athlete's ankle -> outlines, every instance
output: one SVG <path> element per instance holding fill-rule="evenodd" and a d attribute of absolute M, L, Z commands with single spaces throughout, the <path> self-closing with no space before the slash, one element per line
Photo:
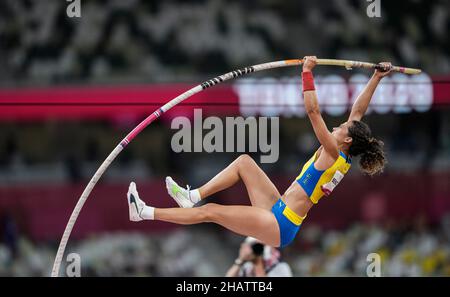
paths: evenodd
<path fill-rule="evenodd" d="M 154 220 L 154 216 L 155 208 L 150 206 L 144 206 L 143 210 L 142 210 L 140 215 L 143 219 L 148 220 Z"/>
<path fill-rule="evenodd" d="M 195 190 L 190 190 L 189 193 L 189 199 L 192 201 L 190 202 L 196 203 L 200 201 L 201 199 L 201 195 L 199 189 L 193 189 Z"/>

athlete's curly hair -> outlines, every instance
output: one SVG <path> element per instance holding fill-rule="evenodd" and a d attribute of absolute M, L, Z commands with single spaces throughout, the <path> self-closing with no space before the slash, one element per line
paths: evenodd
<path fill-rule="evenodd" d="M 352 143 L 349 149 L 349 154 L 352 156 L 356 156 L 361 155 L 359 164 L 363 172 L 371 176 L 382 172 L 387 162 L 383 148 L 384 144 L 383 142 L 372 137 L 370 128 L 367 124 L 361 121 L 356 121 L 354 120 L 348 130 L 349 137 L 352 137 Z"/>

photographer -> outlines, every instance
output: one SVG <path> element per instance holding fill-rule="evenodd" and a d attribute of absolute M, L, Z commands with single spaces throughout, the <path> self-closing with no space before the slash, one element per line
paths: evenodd
<path fill-rule="evenodd" d="M 247 237 L 245 241 L 241 245 L 239 252 L 239 256 L 234 263 L 229 269 L 226 274 L 226 277 L 291 277 L 292 273 L 290 267 L 287 263 L 280 260 L 281 255 L 278 249 L 265 245 L 253 238 Z"/>

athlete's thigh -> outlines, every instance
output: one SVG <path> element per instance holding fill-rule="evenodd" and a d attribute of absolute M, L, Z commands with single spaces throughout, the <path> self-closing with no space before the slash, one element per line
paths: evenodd
<path fill-rule="evenodd" d="M 277 220 L 271 211 L 253 206 L 231 205 L 221 205 L 212 203 L 205 205 L 213 215 L 211 217 L 214 222 L 223 226 L 232 231 L 244 236 L 251 236 L 267 244 L 275 247 L 279 246 L 280 240 L 280 234 Z"/>
<path fill-rule="evenodd" d="M 281 196 L 278 190 L 269 178 L 265 173 L 258 165 L 254 160 L 249 157 L 244 163 L 244 169 L 240 171 L 241 173 L 241 178 L 245 184 L 252 204 L 254 206 L 270 210 L 273 205 Z"/>

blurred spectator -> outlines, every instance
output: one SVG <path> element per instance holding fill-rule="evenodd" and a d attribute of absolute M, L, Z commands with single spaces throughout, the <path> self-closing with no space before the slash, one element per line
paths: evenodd
<path fill-rule="evenodd" d="M 5 214 L 0 221 L 1 232 L 3 241 L 8 249 L 12 257 L 14 258 L 17 256 L 18 250 L 18 229 L 13 217 L 9 214 Z"/>
<path fill-rule="evenodd" d="M 450 215 L 446 215 L 440 225 L 430 225 L 421 219 L 415 224 L 365 225 L 355 224 L 341 230 L 323 230 L 312 225 L 306 225 L 297 239 L 298 246 L 284 252 L 282 262 L 279 250 L 265 246 L 261 256 L 261 247 L 256 248 L 260 258 L 255 262 L 254 252 L 251 246 L 255 239 L 247 239 L 241 245 L 238 257 L 244 260 L 254 258 L 240 266 L 232 265 L 226 275 L 247 276 L 258 275 L 279 276 L 365 276 L 368 263 L 366 259 L 369 253 L 378 253 L 381 259 L 381 276 L 450 276 Z M 112 233 L 95 236 L 72 242 L 70 250 L 79 253 L 81 257 L 82 276 L 220 276 L 225 274 L 224 269 L 233 257 L 235 246 L 232 241 L 226 240 L 214 229 L 199 226 L 192 228 L 182 228 L 175 232 L 146 234 L 134 233 Z M 54 259 L 57 244 L 34 243 L 23 237 L 16 239 L 17 255 L 15 259 L 5 242 L 0 242 L 0 276 L 48 276 Z M 62 273 L 66 270 L 63 261 Z"/>
<path fill-rule="evenodd" d="M 366 14 L 367 1 L 266 1 L 253 5 L 234 0 L 197 1 L 175 0 L 158 3 L 154 1 L 82 1 L 82 18 L 73 20 L 66 15 L 66 2 L 53 0 L 41 1 L 5 0 L 0 3 L 0 56 L 5 58 L 0 61 L 0 83 L 59 83 L 83 81 L 140 81 L 189 80 L 204 75 L 255 63 L 280 58 L 298 57 L 299 53 L 313 53 L 317 56 L 359 60 L 393 60 L 396 64 L 419 65 L 428 73 L 444 73 L 450 71 L 450 59 L 446 51 L 450 41 L 445 33 L 450 23 L 448 1 L 408 1 L 384 2 L 381 18 L 369 18 Z"/>
<path fill-rule="evenodd" d="M 281 261 L 281 254 L 278 249 L 268 246 L 251 237 L 247 237 L 245 241 L 241 245 L 239 252 L 239 256 L 235 261 L 226 274 L 227 277 L 284 277 L 292 277 L 292 272 L 289 266 L 286 262 Z"/>

